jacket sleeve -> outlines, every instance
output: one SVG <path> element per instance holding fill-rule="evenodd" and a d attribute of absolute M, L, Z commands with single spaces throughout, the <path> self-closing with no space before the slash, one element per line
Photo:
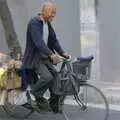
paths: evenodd
<path fill-rule="evenodd" d="M 55 36 L 55 41 L 53 45 L 55 50 L 56 50 L 61 56 L 64 52 L 61 46 L 60 45 L 60 44 L 56 37 Z"/>
<path fill-rule="evenodd" d="M 45 43 L 42 36 L 42 28 L 43 26 L 42 25 L 44 24 L 36 22 L 32 22 L 30 25 L 30 29 L 32 40 L 35 45 L 40 52 L 48 56 L 49 56 L 53 53 L 51 51 Z"/>
<path fill-rule="evenodd" d="M 52 43 L 52 48 L 56 50 L 55 51 L 59 53 L 61 56 L 64 52 L 64 51 L 61 46 L 57 38 L 54 30 L 50 23 L 47 25 L 49 25 L 51 32 L 52 36 L 51 34 L 52 39 L 51 37 Z"/>

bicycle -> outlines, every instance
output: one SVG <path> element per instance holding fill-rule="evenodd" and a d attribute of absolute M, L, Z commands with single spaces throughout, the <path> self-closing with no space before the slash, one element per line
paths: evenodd
<path fill-rule="evenodd" d="M 56 81 L 60 83 L 55 83 L 56 88 L 56 93 L 60 94 L 61 96 L 59 103 L 60 106 L 62 106 L 61 108 L 62 112 L 65 116 L 66 118 L 65 107 L 66 109 L 66 104 L 68 101 L 66 103 L 67 98 L 67 96 L 73 96 L 73 102 L 70 103 L 72 103 L 76 102 L 78 104 L 74 104 L 81 109 L 79 110 L 82 111 L 82 116 L 84 111 L 85 113 L 90 110 L 88 108 L 91 106 L 93 106 L 93 103 L 104 103 L 105 108 L 104 109 L 104 116 L 103 120 L 108 120 L 109 112 L 109 106 L 107 102 L 107 100 L 104 94 L 99 89 L 92 85 L 88 83 L 88 79 L 90 78 L 91 65 L 93 57 L 88 57 L 86 58 L 78 58 L 77 61 L 71 62 L 71 60 L 63 58 L 62 59 L 62 64 L 60 69 L 59 74 L 62 79 L 60 81 Z M 23 111 L 24 108 L 27 113 L 21 116 L 19 112 L 17 113 L 20 115 L 15 114 L 15 112 L 16 110 L 16 105 L 5 104 L 3 107 L 3 108 L 10 116 L 18 118 L 26 118 L 30 116 L 34 111 L 35 111 L 39 112 L 31 106 L 33 105 L 29 105 L 27 104 L 22 106 L 18 106 L 17 107 L 21 107 L 22 111 Z M 90 97 L 93 95 L 93 96 L 101 97 L 103 101 L 100 101 L 100 99 L 97 101 L 96 102 L 94 97 L 93 101 Z M 93 94 L 91 95 L 90 93 L 92 92 L 97 92 L 94 96 Z M 94 89 L 92 90 L 86 91 L 89 89 Z M 87 92 L 88 94 L 89 92 L 88 96 L 89 95 L 87 99 Z M 15 110 L 13 112 L 14 108 Z M 72 62 L 72 66 L 71 64 Z M 27 112 L 26 110 L 27 108 Z M 11 106 L 13 107 L 10 107 Z"/>

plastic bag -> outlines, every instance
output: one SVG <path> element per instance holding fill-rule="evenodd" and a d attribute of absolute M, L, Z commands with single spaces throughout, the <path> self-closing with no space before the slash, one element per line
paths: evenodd
<path fill-rule="evenodd" d="M 16 90 L 10 90 L 12 91 L 8 92 L 8 102 L 13 105 L 22 105 L 27 103 L 28 101 L 27 100 L 26 91 Z"/>
<path fill-rule="evenodd" d="M 5 90 L 1 90 L 0 93 L 0 105 L 5 105 L 7 96 L 7 91 Z"/>

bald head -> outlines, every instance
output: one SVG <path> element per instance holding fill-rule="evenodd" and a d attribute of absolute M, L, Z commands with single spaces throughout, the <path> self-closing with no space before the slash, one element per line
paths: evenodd
<path fill-rule="evenodd" d="M 47 1 L 43 4 L 42 9 L 43 10 L 47 8 L 53 8 L 54 6 L 53 2 L 49 1 Z"/>
<path fill-rule="evenodd" d="M 55 17 L 56 13 L 56 8 L 54 3 L 50 1 L 48 1 L 43 4 L 41 14 L 43 18 L 46 22 L 51 22 L 54 17 Z"/>

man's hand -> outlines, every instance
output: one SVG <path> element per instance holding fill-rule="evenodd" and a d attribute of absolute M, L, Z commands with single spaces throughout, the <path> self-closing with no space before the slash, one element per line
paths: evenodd
<path fill-rule="evenodd" d="M 63 53 L 62 56 L 63 57 L 67 59 L 71 59 L 71 55 L 67 53 Z"/>
<path fill-rule="evenodd" d="M 57 54 L 52 54 L 51 57 L 51 59 L 54 65 L 57 65 L 60 61 L 60 56 Z"/>

